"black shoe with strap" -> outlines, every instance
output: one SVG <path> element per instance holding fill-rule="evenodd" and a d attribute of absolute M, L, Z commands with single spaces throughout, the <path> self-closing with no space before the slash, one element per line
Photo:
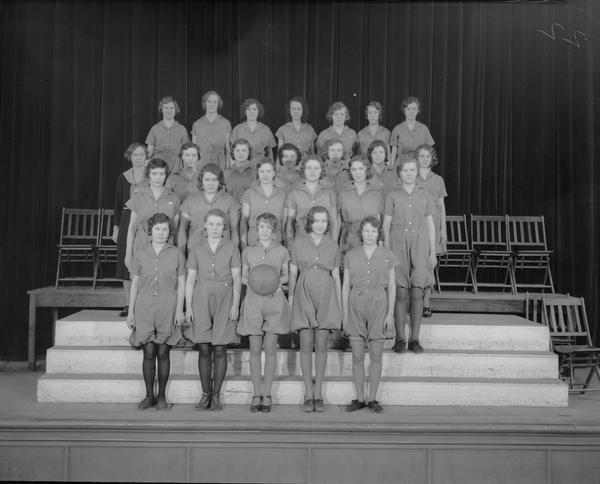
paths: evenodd
<path fill-rule="evenodd" d="M 362 409 L 366 407 L 366 403 L 364 401 L 360 401 L 356 399 L 349 404 L 345 406 L 347 412 L 353 412 Z"/>
<path fill-rule="evenodd" d="M 373 410 L 376 413 L 381 413 L 383 412 L 383 408 L 381 404 L 376 400 L 372 400 L 367 403 L 368 408 Z"/>

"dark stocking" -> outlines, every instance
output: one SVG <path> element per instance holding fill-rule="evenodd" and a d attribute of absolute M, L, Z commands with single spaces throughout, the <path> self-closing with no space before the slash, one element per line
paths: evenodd
<path fill-rule="evenodd" d="M 213 392 L 217 394 L 221 392 L 221 388 L 226 375 L 228 362 L 227 359 L 227 350 L 226 346 L 222 345 L 215 345 L 213 348 L 214 377 L 213 382 L 214 385 Z"/>
<path fill-rule="evenodd" d="M 198 361 L 198 367 L 202 389 L 203 393 L 208 394 L 212 393 L 212 384 L 211 380 L 212 368 L 212 354 L 213 348 L 210 343 L 200 343 L 197 347 L 199 352 Z"/>
<path fill-rule="evenodd" d="M 143 361 L 142 368 L 144 381 L 146 388 L 146 396 L 154 398 L 154 384 L 156 368 L 156 344 L 151 342 L 143 345 Z"/>
<path fill-rule="evenodd" d="M 159 386 L 157 398 L 161 398 L 159 397 L 165 398 L 165 393 L 170 371 L 170 360 L 169 356 L 170 352 L 170 346 L 166 344 L 158 344 L 158 378 Z"/>

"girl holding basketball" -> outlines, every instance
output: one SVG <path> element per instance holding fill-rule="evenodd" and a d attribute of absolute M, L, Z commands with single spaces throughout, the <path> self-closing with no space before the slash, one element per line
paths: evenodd
<path fill-rule="evenodd" d="M 278 229 L 278 221 L 276 216 L 267 212 L 258 216 L 257 223 L 258 241 L 244 249 L 242 256 L 242 284 L 247 285 L 247 291 L 242 305 L 237 332 L 240 336 L 249 336 L 250 348 L 250 371 L 254 391 L 250 408 L 251 412 L 270 412 L 272 404 L 271 390 L 276 368 L 276 347 L 278 334 L 287 334 L 290 330 L 289 305 L 280 286 L 287 283 L 289 279 L 288 265 L 290 258 L 288 250 L 274 240 L 274 234 Z M 264 382 L 261 389 L 261 353 L 263 349 L 265 353 Z"/>

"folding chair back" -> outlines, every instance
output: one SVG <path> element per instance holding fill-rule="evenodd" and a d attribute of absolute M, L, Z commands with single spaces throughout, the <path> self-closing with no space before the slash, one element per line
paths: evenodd
<path fill-rule="evenodd" d="M 96 246 L 98 235 L 98 228 L 100 213 L 100 209 L 81 209 L 67 208 L 63 207 L 62 212 L 59 246 L 71 246 L 75 245 L 88 246 Z"/>
<path fill-rule="evenodd" d="M 113 228 L 114 224 L 114 209 L 101 209 L 100 222 L 100 226 L 98 232 L 98 236 L 97 245 L 100 247 L 104 246 L 115 247 L 115 243 L 112 239 Z"/>
<path fill-rule="evenodd" d="M 93 287 L 95 288 L 98 282 L 119 282 L 122 280 L 116 277 L 117 259 L 117 247 L 112 238 L 114 223 L 114 209 L 101 209 L 100 226 L 98 233 L 97 255 L 95 265 Z M 111 268 L 111 272 L 115 274 L 112 277 L 107 275 L 106 267 Z"/>
<path fill-rule="evenodd" d="M 548 251 L 547 247 L 544 218 L 543 216 L 507 216 L 507 222 L 509 238 L 509 242 L 511 250 L 535 250 Z"/>
<path fill-rule="evenodd" d="M 441 292 L 443 286 L 452 287 L 459 287 L 464 290 L 471 289 L 476 293 L 477 287 L 473 271 L 473 252 L 470 246 L 470 241 L 468 235 L 466 217 L 465 215 L 456 216 L 448 215 L 446 218 L 447 242 L 447 252 L 438 256 L 438 263 L 435 268 L 435 274 L 438 291 Z M 448 276 L 455 275 L 452 271 L 449 275 L 446 270 L 442 278 L 440 275 L 440 269 L 451 268 L 462 269 L 464 276 L 459 280 L 450 280 Z"/>
<path fill-rule="evenodd" d="M 465 215 L 453 216 L 449 214 L 446 218 L 447 240 L 447 248 L 451 250 L 471 250 L 470 241 L 468 235 L 466 217 Z"/>
<path fill-rule="evenodd" d="M 471 215 L 471 234 L 472 248 L 475 250 L 509 251 L 508 239 L 506 227 L 506 216 L 502 215 L 495 216 Z"/>

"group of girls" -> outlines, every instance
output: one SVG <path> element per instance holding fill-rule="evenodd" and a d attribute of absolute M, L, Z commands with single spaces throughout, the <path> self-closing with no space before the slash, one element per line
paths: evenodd
<path fill-rule="evenodd" d="M 307 110 L 303 98 L 293 98 L 288 105 L 291 121 L 277 131 L 278 145 L 268 127 L 258 121 L 264 110 L 257 100 L 246 100 L 241 107 L 247 120 L 230 131 L 230 123 L 218 114 L 223 102 L 213 90 L 202 98 L 206 114 L 193 124 L 192 142 L 174 119 L 179 109 L 173 98 L 162 98 L 159 108 L 164 120 L 153 127 L 145 144 L 133 143 L 124 154 L 133 166 L 119 177 L 115 204 L 116 222 L 113 235 L 119 249 L 119 274 L 123 279 L 128 305 L 122 313 L 132 331 L 130 344 L 143 348 L 143 374 L 147 393 L 138 408 L 169 409 L 165 394 L 169 373 L 169 348 L 186 338 L 199 350 L 198 367 L 203 394 L 196 409 L 222 409 L 221 390 L 227 370 L 227 346 L 247 335 L 250 348 L 250 369 L 254 393 L 250 411 L 270 412 L 278 338 L 293 331 L 299 335 L 301 367 L 305 386 L 304 411 L 324 411 L 323 387 L 330 333 L 345 334 L 352 349 L 356 398 L 347 407 L 348 412 L 367 407 L 378 413 L 384 409 L 376 399 L 384 341 L 395 337 L 394 352 L 406 352 L 405 319 L 410 314 L 409 350 L 420 354 L 419 332 L 421 317 L 431 315 L 424 291 L 433 285 L 433 269 L 445 243 L 444 181 L 430 170 L 437 160 L 428 128 L 415 120 L 420 107 L 417 98 L 407 98 L 403 104 L 406 120 L 391 132 L 379 125 L 384 110 L 378 102 L 369 103 L 365 112 L 369 125 L 357 134 L 345 124 L 349 119 L 347 107 L 338 102 L 331 105 L 327 117 L 332 125 L 318 136 L 305 121 Z M 280 286 L 268 297 L 255 293 L 247 282 L 253 267 L 266 264 L 276 268 Z M 365 400 L 365 347 L 371 358 L 369 394 Z M 158 360 L 158 394 L 154 395 L 154 381 Z M 261 374 L 261 352 L 265 351 L 264 380 Z M 313 347 L 315 352 L 315 383 L 312 379 Z M 273 147 L 279 146 L 274 162 Z M 179 145 L 178 157 L 172 154 Z"/>

